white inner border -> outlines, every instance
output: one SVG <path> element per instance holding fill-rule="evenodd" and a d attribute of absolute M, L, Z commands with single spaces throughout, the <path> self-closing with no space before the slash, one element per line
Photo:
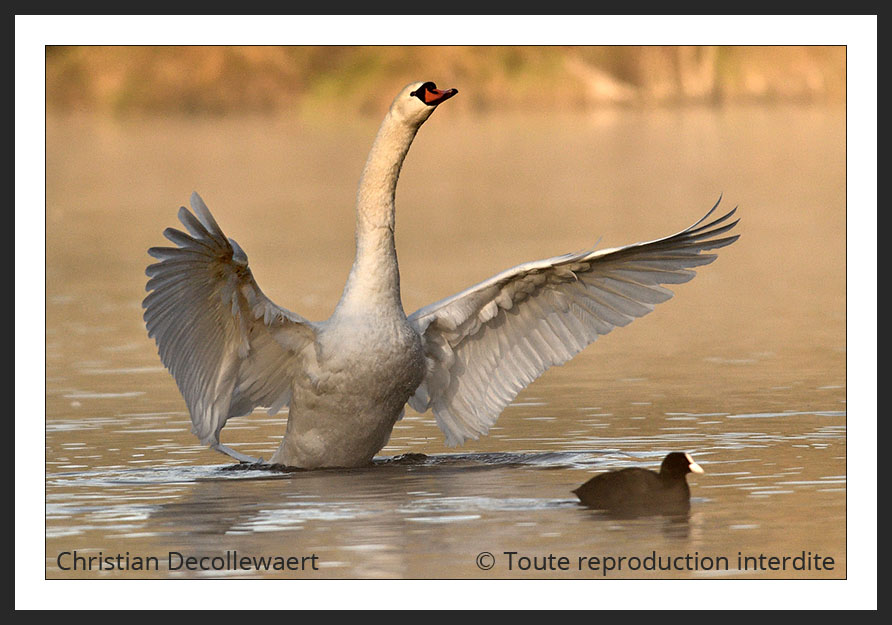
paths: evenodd
<path fill-rule="evenodd" d="M 876 473 L 877 425 L 876 384 L 877 198 L 876 194 L 877 96 L 877 16 L 434 16 L 15 16 L 15 608 L 131 608 L 383 608 L 394 609 L 583 608 L 877 608 Z M 45 152 L 44 46 L 66 44 L 272 44 L 506 44 L 515 45 L 558 44 L 600 45 L 637 44 L 846 45 L 848 70 L 847 285 L 849 308 L 847 342 L 848 482 L 847 581 L 623 581 L 619 580 L 511 581 L 234 581 L 45 581 L 45 468 L 39 463 L 44 447 L 45 369 L 44 350 L 33 347 L 37 336 L 45 336 Z M 642 591 L 648 594 L 647 606 L 641 603 Z"/>

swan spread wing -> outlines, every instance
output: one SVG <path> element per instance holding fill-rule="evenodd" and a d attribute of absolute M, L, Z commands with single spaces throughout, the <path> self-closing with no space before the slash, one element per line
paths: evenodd
<path fill-rule="evenodd" d="M 729 245 L 740 235 L 724 236 L 738 221 L 726 223 L 736 208 L 704 225 L 721 200 L 697 223 L 677 234 L 652 241 L 596 251 L 567 254 L 514 267 L 449 298 L 420 309 L 408 317 L 423 338 L 427 367 L 426 377 L 408 402 L 419 413 L 431 408 L 449 446 L 485 435 L 503 410 L 519 392 L 550 367 L 567 361 L 598 337 L 651 311 L 657 303 L 668 300 L 674 293 L 661 285 L 685 283 L 696 274 L 690 268 L 711 263 L 717 256 L 701 252 Z"/>
<path fill-rule="evenodd" d="M 302 370 L 303 350 L 314 343 L 315 326 L 301 317 L 276 305 L 263 294 L 254 279 L 244 252 L 235 241 L 226 237 L 197 193 L 193 193 L 190 202 L 195 215 L 182 206 L 178 216 L 189 234 L 169 227 L 163 234 L 179 247 L 153 247 L 148 253 L 161 261 L 147 267 L 149 294 L 142 303 L 149 336 L 155 338 L 162 361 L 173 375 L 188 405 L 195 433 L 204 444 L 218 444 L 220 431 L 228 418 L 247 414 L 258 406 L 269 407 L 272 415 L 291 401 L 291 380 Z"/>

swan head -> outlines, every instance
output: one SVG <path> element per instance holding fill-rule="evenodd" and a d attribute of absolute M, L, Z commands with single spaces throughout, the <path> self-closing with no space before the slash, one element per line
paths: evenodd
<path fill-rule="evenodd" d="M 402 89 L 391 105 L 390 114 L 401 121 L 417 127 L 421 125 L 433 112 L 439 104 L 458 93 L 457 88 L 441 90 L 437 88 L 436 84 L 430 81 L 419 81 L 411 83 Z"/>

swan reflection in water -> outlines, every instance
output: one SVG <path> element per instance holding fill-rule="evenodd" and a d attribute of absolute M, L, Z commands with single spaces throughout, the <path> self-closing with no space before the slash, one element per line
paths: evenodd
<path fill-rule="evenodd" d="M 569 492 L 570 479 L 605 462 L 603 452 L 591 451 L 531 453 L 405 454 L 387 458 L 377 457 L 365 468 L 311 470 L 243 464 L 203 468 L 174 502 L 153 507 L 150 527 L 162 528 L 170 542 L 188 541 L 194 551 L 219 549 L 221 536 L 242 536 L 238 542 L 246 551 L 255 538 L 277 535 L 276 544 L 306 544 L 305 535 L 330 534 L 338 537 L 320 541 L 330 547 L 318 552 L 325 563 L 346 558 L 356 567 L 382 566 L 391 574 L 405 574 L 407 567 L 420 566 L 416 555 L 430 549 L 430 542 L 447 525 L 451 536 L 464 538 L 451 545 L 450 556 L 458 562 L 473 563 L 471 544 L 495 545 L 490 523 L 503 523 L 507 529 L 520 522 L 529 529 L 517 534 L 505 533 L 504 548 L 516 547 L 518 535 L 535 536 L 543 532 L 563 532 L 572 527 L 594 537 L 620 531 L 625 536 L 642 536 L 684 539 L 698 526 L 695 517 L 687 515 L 624 518 L 583 507 Z M 335 575 L 341 572 L 326 565 L 322 573 Z"/>
<path fill-rule="evenodd" d="M 224 233 L 201 198 L 193 192 L 190 211 L 181 207 L 178 217 L 188 232 L 168 228 L 163 233 L 176 247 L 152 247 L 148 253 L 160 261 L 149 266 L 144 319 L 165 366 L 170 370 L 188 406 L 194 434 L 205 444 L 244 463 L 263 462 L 222 445 L 220 433 L 229 418 L 250 414 L 257 407 L 268 408 L 271 415 L 288 406 L 289 414 L 284 437 L 270 462 L 304 468 L 364 466 L 385 446 L 407 403 L 420 413 L 431 410 L 450 447 L 484 436 L 516 395 L 551 366 L 566 362 L 598 337 L 645 314 L 673 295 L 664 285 L 683 283 L 695 276 L 692 268 L 713 262 L 715 255 L 704 252 L 731 244 L 738 236 L 726 234 L 738 221 L 729 221 L 735 210 L 709 220 L 719 203 L 698 222 L 675 235 L 622 247 L 565 254 L 517 266 L 407 316 L 403 310 L 394 237 L 396 187 L 401 167 L 419 128 L 440 104 L 457 94 L 457 89 L 439 90 L 433 82 L 416 82 L 405 87 L 395 98 L 380 127 L 361 176 L 356 204 L 356 256 L 341 298 L 329 320 L 314 323 L 266 298 L 252 275 L 244 250 Z"/>

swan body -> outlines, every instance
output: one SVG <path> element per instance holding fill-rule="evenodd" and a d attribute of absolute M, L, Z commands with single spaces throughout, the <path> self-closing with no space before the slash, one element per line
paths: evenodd
<path fill-rule="evenodd" d="M 704 224 L 716 207 L 693 226 L 673 236 L 618 248 L 586 251 L 519 265 L 453 296 L 406 315 L 401 302 L 398 265 L 394 242 L 395 192 L 402 163 L 421 124 L 457 90 L 439 90 L 432 82 L 416 82 L 405 87 L 395 98 L 374 140 L 357 192 L 356 257 L 340 300 L 329 320 L 314 323 L 271 302 L 253 279 L 244 250 L 225 235 L 198 194 L 191 194 L 191 212 L 182 206 L 178 216 L 188 232 L 168 228 L 163 234 L 178 247 L 151 247 L 148 253 L 160 261 L 149 266 L 144 318 L 163 363 L 171 372 L 188 406 L 195 435 L 204 443 L 243 462 L 259 461 L 222 445 L 219 436 L 227 420 L 265 406 L 272 415 L 287 406 L 290 410 L 285 434 L 271 462 L 303 468 L 361 466 L 385 446 L 407 403 L 420 412 L 432 411 L 450 446 L 484 435 L 516 394 L 552 365 L 564 363 L 599 336 L 652 310 L 654 305 L 673 296 L 662 284 L 685 282 L 693 277 L 692 267 L 710 263 L 716 256 L 702 252 L 731 244 L 738 236 L 722 236 L 738 222 L 727 222 L 735 210 Z"/>

